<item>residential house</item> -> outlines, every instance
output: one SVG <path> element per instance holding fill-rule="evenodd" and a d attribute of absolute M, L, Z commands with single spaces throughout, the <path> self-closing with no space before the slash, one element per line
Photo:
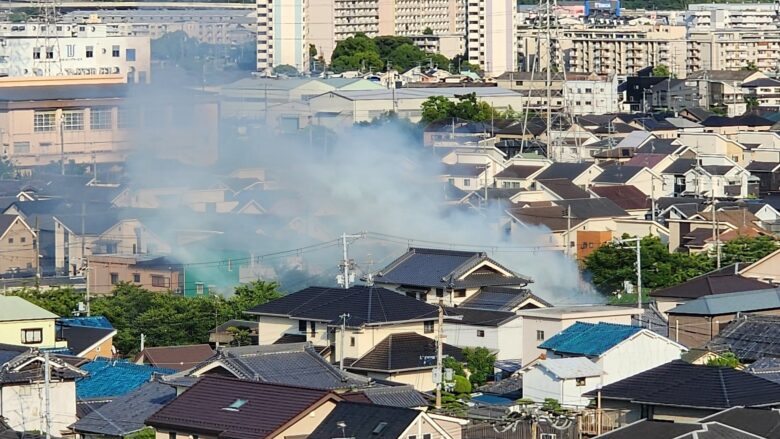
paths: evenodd
<path fill-rule="evenodd" d="M 662 182 L 662 177 L 646 167 L 642 166 L 621 165 L 603 166 L 603 172 L 592 181 L 593 186 L 603 186 L 632 185 L 648 196 L 658 197 L 670 194 L 665 191 Z"/>
<path fill-rule="evenodd" d="M 538 360 L 525 367 L 522 372 L 523 398 L 543 403 L 548 398 L 556 399 L 563 407 L 572 408 L 584 408 L 590 404 L 590 399 L 582 396 L 583 392 L 597 387 L 601 384 L 604 372 L 599 365 L 585 357 L 572 357 L 568 358 L 551 358 Z"/>
<path fill-rule="evenodd" d="M 700 212 L 692 215 L 687 219 L 667 219 L 669 230 L 669 251 L 684 251 L 694 253 L 709 251 L 715 248 L 716 243 L 725 243 L 740 237 L 753 236 L 769 236 L 771 232 L 761 227 L 758 218 L 746 208 L 741 209 L 723 209 L 715 211 L 714 220 L 711 212 Z"/>
<path fill-rule="evenodd" d="M 379 342 L 365 353 L 356 359 L 348 359 L 345 366 L 348 371 L 364 374 L 373 380 L 386 380 L 411 385 L 417 390 L 426 392 L 434 389 L 433 372 L 436 367 L 437 343 L 434 339 L 412 332 L 405 333 L 392 333 Z M 450 357 L 463 362 L 465 358 L 461 349 L 446 343 L 442 343 L 442 352 L 445 357 Z"/>
<path fill-rule="evenodd" d="M 489 184 L 488 176 L 486 176 L 487 169 L 485 164 L 465 163 L 445 165 L 443 175 L 449 183 L 462 190 L 473 190 L 481 188 Z"/>
<path fill-rule="evenodd" d="M 532 164 L 511 164 L 501 171 L 497 173 L 494 177 L 495 186 L 501 188 L 510 189 L 508 188 L 517 189 L 528 188 L 532 183 L 535 178 L 544 168 L 544 164 L 540 163 L 536 165 Z"/>
<path fill-rule="evenodd" d="M 138 353 L 134 361 L 137 364 L 146 364 L 154 367 L 172 369 L 178 372 L 190 369 L 210 358 L 215 354 L 214 350 L 207 344 L 194 344 L 196 345 L 153 347 L 147 347 Z"/>
<path fill-rule="evenodd" d="M 683 173 L 685 188 L 683 193 L 691 194 L 711 198 L 748 198 L 758 195 L 758 179 L 754 177 L 744 168 L 727 158 L 720 156 L 706 156 L 700 155 L 697 163 Z M 668 168 L 664 173 L 668 173 Z M 675 166 L 676 162 L 671 165 Z"/>
<path fill-rule="evenodd" d="M 682 133 L 676 141 L 681 145 L 686 146 L 695 152 L 697 156 L 721 156 L 727 158 L 740 165 L 746 165 L 748 161 L 747 156 L 750 150 L 748 146 L 734 139 L 718 133 L 698 133 L 692 134 Z"/>
<path fill-rule="evenodd" d="M 307 436 L 313 432 L 334 409 L 341 398 L 329 391 L 242 380 L 227 377 L 209 376 L 201 379 L 185 392 L 146 419 L 146 424 L 154 428 L 158 439 L 181 436 L 236 437 L 251 439 L 269 439 Z"/>
<path fill-rule="evenodd" d="M 745 372 L 726 367 L 714 367 L 690 364 L 680 360 L 676 360 L 586 393 L 587 397 L 596 398 L 600 395 L 602 409 L 626 410 L 626 422 L 633 422 L 641 419 L 682 422 L 690 422 L 729 408 L 738 407 L 775 407 L 780 405 L 780 384 L 754 376 Z"/>
<path fill-rule="evenodd" d="M 483 347 L 495 352 L 498 360 L 522 359 L 522 344 L 517 343 L 517 335 L 522 333 L 522 319 L 513 311 L 503 311 L 464 307 L 447 308 L 447 314 L 458 318 L 446 321 L 443 331 L 448 343 L 461 348 L 472 347 Z"/>
<path fill-rule="evenodd" d="M 553 179 L 537 180 L 526 190 L 521 190 L 511 197 L 510 200 L 513 204 L 520 205 L 543 202 L 590 198 L 590 194 L 579 186 L 573 184 L 570 180 L 561 178 L 559 179 Z"/>
<path fill-rule="evenodd" d="M 111 255 L 94 255 L 89 257 L 89 285 L 91 294 L 100 295 L 106 295 L 111 294 L 117 284 L 124 282 L 134 284 L 150 291 L 164 293 L 170 292 L 183 293 L 184 271 L 184 265 L 173 257 L 138 254 L 113 254 Z"/>
<path fill-rule="evenodd" d="M 373 278 L 374 284 L 431 304 L 441 301 L 450 306 L 458 305 L 480 294 L 488 288 L 515 288 L 517 293 L 528 299 L 527 303 L 536 306 L 544 305 L 525 294 L 524 288 L 532 281 L 527 277 L 516 273 L 488 256 L 485 252 L 459 251 L 424 248 L 410 248 L 407 252 L 378 272 Z"/>
<path fill-rule="evenodd" d="M 758 290 L 772 288 L 770 284 L 740 275 L 738 270 L 740 265 L 736 264 L 695 277 L 686 281 L 672 286 L 655 290 L 650 293 L 650 297 L 655 300 L 656 305 L 661 312 L 665 313 L 678 305 L 703 297 L 719 294 Z"/>
<path fill-rule="evenodd" d="M 61 318 L 56 321 L 57 338 L 66 341 L 68 350 L 73 356 L 90 360 L 97 358 L 113 359 L 116 353 L 113 344 L 113 339 L 118 332 L 104 316 L 83 316 L 79 317 Z"/>
<path fill-rule="evenodd" d="M 746 92 L 743 84 L 767 77 L 764 73 L 741 70 L 703 70 L 701 71 L 693 72 L 686 78 L 686 82 L 695 82 L 701 106 L 706 108 L 717 107 L 725 109 L 728 116 L 736 116 L 744 114 L 748 108 L 745 100 Z"/>
<path fill-rule="evenodd" d="M 728 135 L 733 135 L 742 132 L 766 132 L 772 129 L 774 122 L 759 116 L 752 114 L 748 114 L 740 116 L 732 117 L 716 116 L 712 116 L 701 123 L 705 128 L 705 132 L 709 132 Z"/>
<path fill-rule="evenodd" d="M 166 375 L 173 374 L 176 370 L 165 368 L 159 368 L 143 365 L 137 365 L 125 360 L 110 360 L 99 358 L 80 365 L 78 367 L 89 375 L 78 379 L 76 383 L 76 395 L 80 403 L 88 405 L 111 401 L 116 398 L 127 394 L 140 387 L 157 375 Z"/>
<path fill-rule="evenodd" d="M 0 343 L 5 344 L 39 348 L 55 348 L 65 347 L 66 343 L 57 339 L 57 333 L 55 327 L 58 316 L 17 296 L 0 296 Z"/>
<path fill-rule="evenodd" d="M 14 215 L 0 214 L 0 275 L 12 275 L 20 273 L 34 274 L 39 265 L 37 254 L 36 245 L 37 236 L 34 230 L 19 216 Z"/>
<path fill-rule="evenodd" d="M 460 432 L 462 424 L 458 419 L 428 414 L 424 411 L 346 401 L 341 401 L 307 438 L 314 439 L 331 439 L 337 437 L 372 438 L 385 439 L 458 439 L 462 437 Z"/>
<path fill-rule="evenodd" d="M 383 406 L 423 409 L 429 407 L 429 401 L 423 394 L 416 390 L 410 385 L 393 385 L 385 387 L 378 386 L 363 388 L 358 391 L 341 394 L 346 400 L 350 401 L 368 403 Z"/>
<path fill-rule="evenodd" d="M 342 371 L 330 363 L 309 343 L 296 343 L 283 340 L 278 344 L 259 346 L 255 345 L 218 349 L 216 354 L 193 367 L 191 371 L 179 374 L 186 378 L 182 380 L 173 377 L 169 380 L 172 384 L 187 386 L 200 377 L 213 375 L 234 377 L 238 379 L 258 381 L 271 384 L 304 386 L 308 388 L 341 391 L 363 388 L 370 386 L 370 380 L 362 376 Z"/>
<path fill-rule="evenodd" d="M 777 337 L 780 333 L 780 317 L 772 315 L 749 314 L 739 316 L 723 327 L 717 335 L 706 344 L 707 348 L 715 352 L 732 352 L 742 363 L 749 364 L 753 363 L 764 358 L 777 358 L 780 354 L 780 344 Z"/>
<path fill-rule="evenodd" d="M 780 289 L 776 288 L 756 290 L 712 295 L 699 298 L 677 306 L 668 311 L 670 330 L 679 331 L 679 337 L 675 336 L 682 345 L 694 347 L 701 346 L 713 339 L 729 323 L 742 313 L 752 313 L 766 315 L 780 315 Z"/>
<path fill-rule="evenodd" d="M 605 305 L 581 305 L 579 306 L 564 306 L 525 310 L 517 312 L 523 319 L 523 334 L 522 338 L 523 350 L 523 363 L 527 364 L 546 353 L 546 349 L 538 347 L 541 343 L 578 322 L 587 322 L 596 323 L 600 322 L 630 325 L 632 316 L 643 313 L 636 308 Z"/>
<path fill-rule="evenodd" d="M 537 180 L 569 179 L 574 184 L 584 188 L 590 186 L 593 180 L 603 171 L 601 167 L 593 163 L 582 162 L 580 163 L 574 163 L 554 162 L 543 170 L 543 171 L 535 176 Z"/>
<path fill-rule="evenodd" d="M 652 331 L 635 326 L 602 322 L 596 323 L 577 322 L 540 344 L 538 348 L 546 350 L 545 359 L 582 358 L 592 362 L 602 371 L 598 380 L 580 384 L 580 395 L 601 385 L 609 384 L 673 360 L 678 360 L 686 348 Z M 539 376 L 541 382 L 534 381 L 524 375 L 524 387 L 527 380 L 529 388 L 550 388 L 550 375 Z M 547 397 L 554 397 L 554 394 L 546 393 Z"/>
<path fill-rule="evenodd" d="M 50 407 L 56 410 L 57 416 L 51 416 L 50 435 L 61 437 L 67 433 L 69 425 L 77 420 L 75 379 L 83 377 L 86 373 L 56 357 L 46 358 L 44 353 L 35 348 L 0 345 L 0 355 L 3 361 L 0 373 L 0 414 L 10 428 L 20 431 L 35 431 L 46 432 L 45 409 L 42 396 L 47 390 L 50 397 Z M 50 382 L 46 390 L 45 376 L 45 364 L 49 365 Z"/>
<path fill-rule="evenodd" d="M 780 156 L 778 159 L 773 161 L 752 161 L 745 166 L 745 169 L 752 175 L 758 178 L 758 191 L 759 195 L 763 195 L 773 193 L 780 191 Z"/>
<path fill-rule="evenodd" d="M 72 430 L 85 439 L 112 438 L 126 438 L 146 428 L 145 420 L 177 397 L 176 387 L 156 381 L 152 381 L 144 384 L 137 389 L 110 402 L 100 405 L 70 426 Z"/>
<path fill-rule="evenodd" d="M 743 267 L 739 267 L 739 273 L 740 275 L 776 285 L 780 284 L 780 250 L 773 252 L 761 259 L 753 263 Z"/>
<path fill-rule="evenodd" d="M 646 219 L 650 213 L 654 203 L 650 197 L 635 186 L 631 185 L 606 185 L 602 186 L 594 186 L 589 189 L 591 193 L 597 196 L 609 199 L 632 216 L 638 219 Z"/>

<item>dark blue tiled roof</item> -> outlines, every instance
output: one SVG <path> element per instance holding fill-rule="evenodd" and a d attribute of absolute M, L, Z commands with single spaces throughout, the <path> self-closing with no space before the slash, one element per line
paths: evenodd
<path fill-rule="evenodd" d="M 580 322 L 576 322 L 575 324 L 557 334 L 540 345 L 539 348 L 559 353 L 574 354 L 588 356 L 598 356 L 642 330 L 643 328 L 625 325 L 605 323 L 601 322 L 596 324 Z"/>
<path fill-rule="evenodd" d="M 105 398 L 124 395 L 149 382 L 153 374 L 167 375 L 175 373 L 174 370 L 134 364 L 126 361 L 115 361 L 98 359 L 79 367 L 90 374 L 86 377 L 78 379 L 76 383 L 77 399 Z"/>
<path fill-rule="evenodd" d="M 58 323 L 63 326 L 68 326 L 73 327 L 77 326 L 82 327 L 89 327 L 96 328 L 113 329 L 113 327 L 106 317 L 102 316 L 91 316 L 87 317 L 80 317 L 62 318 L 58 319 Z"/>

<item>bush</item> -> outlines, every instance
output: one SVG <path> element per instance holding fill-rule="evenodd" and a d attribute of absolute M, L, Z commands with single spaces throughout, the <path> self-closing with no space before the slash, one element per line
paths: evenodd
<path fill-rule="evenodd" d="M 472 391 L 472 387 L 471 383 L 468 379 L 463 376 L 459 375 L 455 375 L 454 378 L 455 385 L 453 390 L 455 394 L 467 394 Z"/>

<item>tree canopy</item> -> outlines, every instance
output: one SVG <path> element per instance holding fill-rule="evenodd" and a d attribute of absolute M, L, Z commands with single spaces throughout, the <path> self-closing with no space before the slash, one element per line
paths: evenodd
<path fill-rule="evenodd" d="M 333 52 L 331 62 L 331 69 L 338 73 L 350 70 L 363 70 L 382 71 L 390 68 L 400 71 L 405 71 L 415 66 L 429 63 L 443 69 L 447 69 L 449 65 L 449 60 L 441 54 L 428 54 L 416 46 L 410 38 L 395 36 L 379 36 L 371 39 L 364 34 L 359 33 L 354 36 L 339 42 Z"/>
<path fill-rule="evenodd" d="M 663 64 L 657 64 L 652 70 L 652 76 L 657 77 L 671 77 L 672 75 L 671 71 L 667 65 Z"/>
<path fill-rule="evenodd" d="M 484 121 L 492 119 L 509 118 L 516 116 L 511 108 L 506 112 L 501 112 L 495 109 L 485 102 L 478 100 L 475 93 L 464 94 L 457 96 L 457 103 L 443 96 L 432 96 L 422 103 L 422 123 L 430 123 L 446 119 L 457 118 L 472 121 Z"/>
<path fill-rule="evenodd" d="M 466 360 L 466 366 L 470 373 L 469 380 L 474 386 L 479 386 L 484 384 L 493 377 L 494 366 L 496 359 L 496 355 L 491 353 L 487 348 L 481 347 L 476 348 L 466 348 L 462 350 Z"/>

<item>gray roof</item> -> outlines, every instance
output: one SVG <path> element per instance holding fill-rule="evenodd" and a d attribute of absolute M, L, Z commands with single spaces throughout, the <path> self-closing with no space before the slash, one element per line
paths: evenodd
<path fill-rule="evenodd" d="M 601 367 L 592 361 L 585 357 L 571 357 L 567 358 L 557 358 L 541 360 L 538 365 L 544 368 L 558 377 L 565 379 L 600 376 L 603 371 Z"/>
<path fill-rule="evenodd" d="M 374 387 L 364 389 L 363 394 L 372 402 L 378 405 L 409 408 L 424 407 L 428 405 L 428 402 L 422 394 L 409 385 L 402 386 Z"/>
<path fill-rule="evenodd" d="M 370 380 L 368 378 L 341 371 L 329 363 L 308 343 L 292 343 L 262 346 L 249 346 L 220 349 L 216 355 L 195 368 L 194 373 L 217 360 L 231 373 L 237 378 L 268 383 L 306 387 L 314 389 L 343 389 L 367 386 Z"/>
<path fill-rule="evenodd" d="M 650 139 L 635 151 L 638 153 L 663 154 L 671 154 L 685 146 L 675 143 L 677 139 Z"/>
<path fill-rule="evenodd" d="M 337 404 L 333 410 L 308 437 L 308 439 L 329 439 L 341 437 L 388 439 L 398 439 L 422 413 L 412 409 L 383 406 L 371 404 L 364 404 L 346 401 L 342 401 Z M 342 431 L 340 425 L 346 424 Z"/>
<path fill-rule="evenodd" d="M 683 174 L 695 168 L 696 163 L 696 159 L 678 158 L 660 173 L 667 174 Z"/>
<path fill-rule="evenodd" d="M 556 162 L 549 166 L 537 176 L 537 180 L 562 179 L 573 179 L 582 174 L 592 166 L 592 163 L 570 163 Z"/>
<path fill-rule="evenodd" d="M 618 183 L 625 184 L 645 168 L 642 166 L 618 165 L 613 165 L 604 168 L 604 171 L 593 180 L 594 183 Z"/>
<path fill-rule="evenodd" d="M 748 70 L 705 70 L 694 72 L 688 75 L 688 79 L 705 79 L 711 81 L 742 81 L 756 73 Z"/>
<path fill-rule="evenodd" d="M 732 352 L 744 363 L 756 362 L 765 357 L 780 357 L 780 317 L 776 316 L 752 315 L 746 315 L 732 321 L 715 336 L 705 347 L 716 352 Z M 780 372 L 779 368 L 773 372 Z"/>
<path fill-rule="evenodd" d="M 546 306 L 553 306 L 525 289 L 496 287 L 486 287 L 460 304 L 460 307 L 465 308 L 479 309 L 499 311 L 512 311 L 521 303 L 527 299 L 531 298 Z"/>
<path fill-rule="evenodd" d="M 780 309 L 780 288 L 775 288 L 771 289 L 757 290 L 707 296 L 682 304 L 670 310 L 668 314 L 701 315 L 709 315 L 711 316 L 763 310 Z"/>
<path fill-rule="evenodd" d="M 489 97 L 508 97 L 521 98 L 522 95 L 514 91 L 498 87 L 438 87 L 436 88 L 404 88 L 392 90 L 388 89 L 362 90 L 334 91 L 333 94 L 337 95 L 349 100 L 381 100 L 404 99 L 425 99 L 435 96 L 441 96 L 449 98 L 454 98 L 458 95 L 462 95 L 471 93 L 475 93 L 478 99 Z"/>
<path fill-rule="evenodd" d="M 581 219 L 595 218 L 628 216 L 628 213 L 608 198 L 588 198 L 584 199 L 562 200 L 554 202 L 564 208 L 571 207 L 571 216 Z"/>
<path fill-rule="evenodd" d="M 157 382 L 149 382 L 132 392 L 101 406 L 82 418 L 70 427 L 80 433 L 89 433 L 110 436 L 124 436 L 145 428 L 144 420 L 176 397 L 176 390 L 173 386 Z"/>
<path fill-rule="evenodd" d="M 58 316 L 32 303 L 27 301 L 20 297 L 14 296 L 0 296 L 0 321 L 14 321 L 29 320 L 56 319 Z"/>
<path fill-rule="evenodd" d="M 537 183 L 543 186 L 561 199 L 572 199 L 589 198 L 590 196 L 588 192 L 576 185 L 572 183 L 570 179 L 547 179 L 543 180 L 537 180 Z"/>

